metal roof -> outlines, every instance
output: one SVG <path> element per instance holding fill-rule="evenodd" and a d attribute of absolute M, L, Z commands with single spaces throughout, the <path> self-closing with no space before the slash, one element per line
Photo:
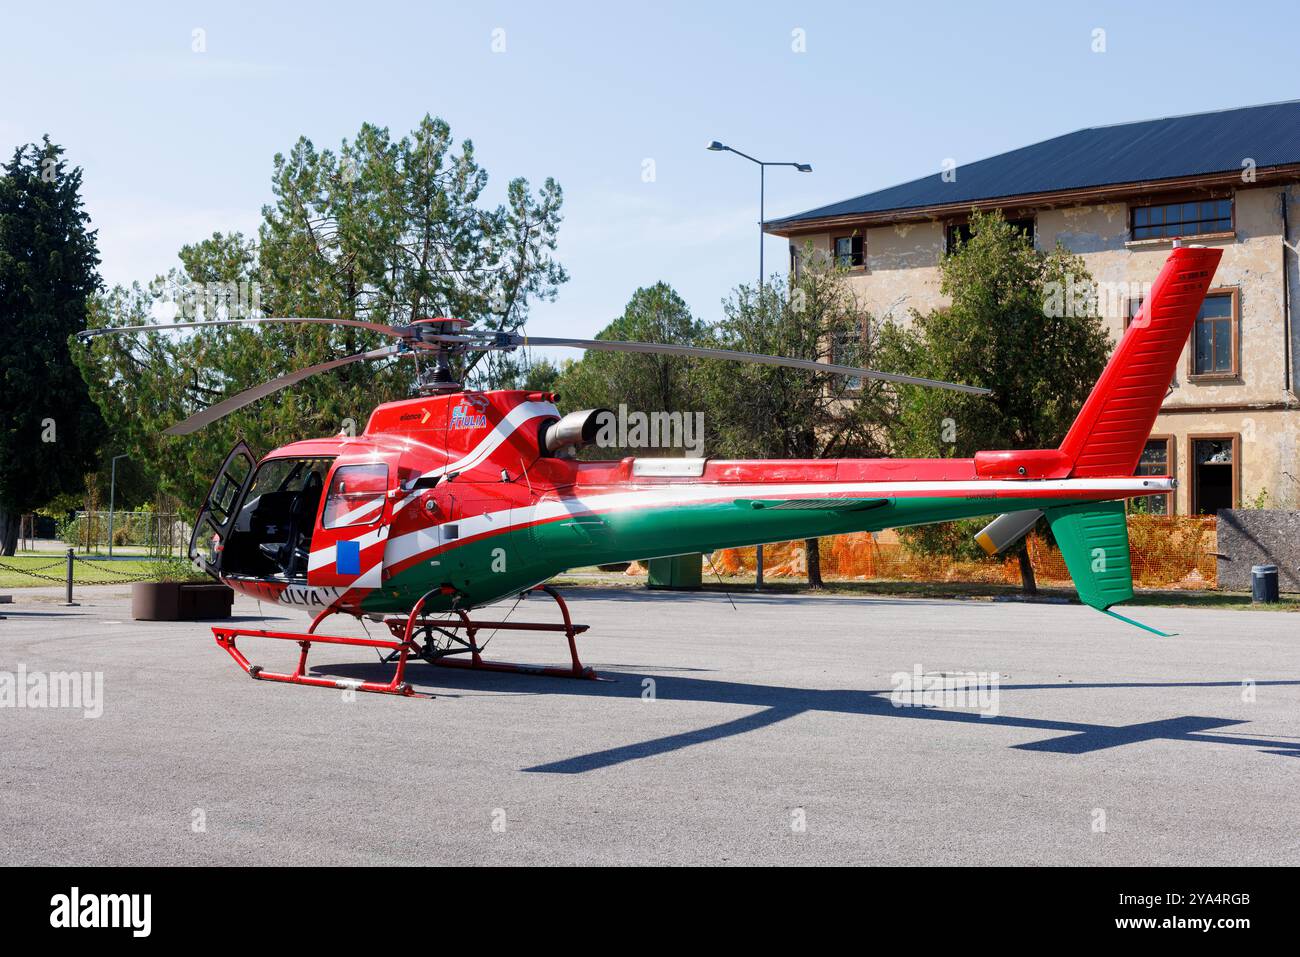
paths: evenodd
<path fill-rule="evenodd" d="M 1247 157 L 1259 168 L 1300 163 L 1300 99 L 1284 102 L 1085 129 L 957 167 L 954 181 L 945 182 L 940 173 L 786 217 L 766 221 L 765 228 L 779 229 L 822 218 L 906 210 L 958 203 L 1241 170 Z"/>

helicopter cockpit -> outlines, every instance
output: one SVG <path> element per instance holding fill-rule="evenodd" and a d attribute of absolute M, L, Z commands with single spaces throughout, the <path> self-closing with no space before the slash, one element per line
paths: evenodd
<path fill-rule="evenodd" d="M 239 512 L 224 544 L 220 565 L 222 574 L 268 579 L 305 580 L 314 526 L 332 458 L 314 458 L 276 458 L 263 462 L 254 476 Z"/>

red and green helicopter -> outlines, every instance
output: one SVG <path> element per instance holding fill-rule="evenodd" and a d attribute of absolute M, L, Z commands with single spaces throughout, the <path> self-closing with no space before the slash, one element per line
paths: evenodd
<path fill-rule="evenodd" d="M 398 327 L 356 320 L 242 319 L 88 330 L 84 335 L 264 322 L 334 323 L 368 329 L 398 340 L 393 345 L 301 369 L 217 403 L 167 430 L 183 435 L 308 376 L 355 362 L 400 355 L 433 360 L 421 371 L 417 397 L 375 407 L 363 434 L 304 440 L 274 450 L 258 462 L 242 442 L 231 451 L 196 520 L 189 556 L 208 573 L 248 596 L 302 609 L 315 617 L 305 633 L 214 626 L 216 639 L 251 676 L 264 680 L 413 695 L 404 673 L 410 657 L 447 665 L 595 678 L 580 662 L 567 605 L 545 582 L 569 568 L 993 515 L 977 539 L 990 554 L 1007 548 L 1046 514 L 1083 603 L 1141 627 L 1110 609 L 1133 595 L 1124 499 L 1170 491 L 1176 479 L 1133 474 L 1222 253 L 1216 249 L 1176 246 L 1059 449 L 985 451 L 965 459 L 718 460 L 703 458 L 627 458 L 617 461 L 578 461 L 573 452 L 596 437 L 600 409 L 560 415 L 551 392 L 467 390 L 453 380 L 450 358 L 530 345 L 685 355 L 767 363 L 981 393 L 974 387 L 802 360 L 664 344 L 533 337 L 468 328 L 460 319 L 429 319 Z M 567 635 L 571 666 L 545 669 L 484 660 L 477 636 L 483 628 L 551 631 Z M 397 666 L 390 682 L 358 681 L 307 673 L 306 656 L 313 643 L 373 646 Z M 540 587 L 559 603 L 563 624 L 482 621 L 469 612 Z M 235 643 L 244 636 L 298 641 L 301 651 L 295 671 L 277 674 L 251 664 Z M 321 634 L 315 629 L 332 613 L 386 621 L 392 640 Z"/>

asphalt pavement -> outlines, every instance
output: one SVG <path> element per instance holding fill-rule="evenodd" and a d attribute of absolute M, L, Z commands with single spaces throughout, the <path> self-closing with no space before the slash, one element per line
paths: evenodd
<path fill-rule="evenodd" d="M 411 665 L 408 675 L 425 697 L 399 698 L 253 681 L 215 644 L 208 624 L 133 622 L 126 588 L 80 588 L 77 608 L 62 607 L 57 589 L 17 589 L 0 625 L 0 862 L 7 864 L 1002 864 L 1298 864 L 1300 854 L 1300 614 L 1133 607 L 1129 614 L 1178 636 L 1158 639 L 1079 605 L 879 598 L 656 593 L 635 589 L 567 589 L 575 619 L 592 627 L 579 641 L 585 660 L 607 680 L 595 682 Z M 368 649 L 317 646 L 310 658 L 317 674 L 382 680 L 391 673 Z M 490 640 L 488 658 L 562 664 L 562 637 L 501 632 Z M 305 629 L 306 617 L 240 598 L 235 615 L 248 627 Z M 298 653 L 293 643 L 248 640 L 242 646 L 254 662 L 290 671 Z M 557 621 L 550 600 L 534 597 L 481 612 L 482 616 Z M 41 683 L 64 692 L 58 708 L 31 696 Z M 361 624 L 333 619 L 321 630 L 364 635 Z M 72 672 L 89 675 L 79 697 L 69 697 Z"/>

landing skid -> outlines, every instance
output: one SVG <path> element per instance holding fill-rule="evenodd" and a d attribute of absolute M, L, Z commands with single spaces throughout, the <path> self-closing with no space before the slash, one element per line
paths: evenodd
<path fill-rule="evenodd" d="M 539 623 L 473 620 L 464 610 L 455 610 L 459 620 L 433 620 L 415 617 L 419 610 L 418 605 L 409 618 L 392 618 L 385 621 L 394 636 L 413 642 L 410 654 L 439 666 L 524 674 L 597 680 L 599 676 L 589 667 L 582 666 L 576 647 L 576 636 L 587 631 L 589 626 L 573 624 L 566 603 L 552 587 L 543 585 L 533 590 L 546 593 L 557 602 L 563 618 L 563 623 Z M 495 631 L 533 631 L 565 634 L 571 659 L 571 666 L 539 666 L 506 662 L 485 661 L 482 657 L 483 646 L 478 643 L 478 633 L 485 629 Z M 412 625 L 421 632 L 423 643 L 410 639 Z M 400 650 L 394 650 L 384 659 L 388 662 L 400 661 Z"/>
<path fill-rule="evenodd" d="M 317 616 L 306 633 L 213 627 L 215 641 L 254 679 L 328 688 L 421 697 L 404 679 L 405 667 L 412 657 L 444 667 L 597 680 L 594 670 L 581 664 L 576 647 L 575 637 L 589 629 L 586 625 L 573 625 L 566 603 L 550 585 L 536 589 L 550 595 L 560 607 L 563 623 L 496 622 L 471 619 L 466 611 L 456 610 L 457 620 L 434 620 L 420 617 L 425 601 L 433 592 L 421 598 L 408 616 L 385 619 L 393 640 L 315 634 L 315 629 L 334 609 L 328 609 Z M 571 666 L 538 666 L 483 660 L 478 635 L 482 629 L 563 633 L 567 637 Z M 382 662 L 397 665 L 390 683 L 324 677 L 306 674 L 308 654 L 313 643 L 348 645 L 389 651 Z M 293 673 L 272 672 L 251 663 L 235 643 L 242 637 L 270 638 L 297 642 L 301 648 L 298 663 Z M 452 656 L 469 655 L 469 659 Z"/>

